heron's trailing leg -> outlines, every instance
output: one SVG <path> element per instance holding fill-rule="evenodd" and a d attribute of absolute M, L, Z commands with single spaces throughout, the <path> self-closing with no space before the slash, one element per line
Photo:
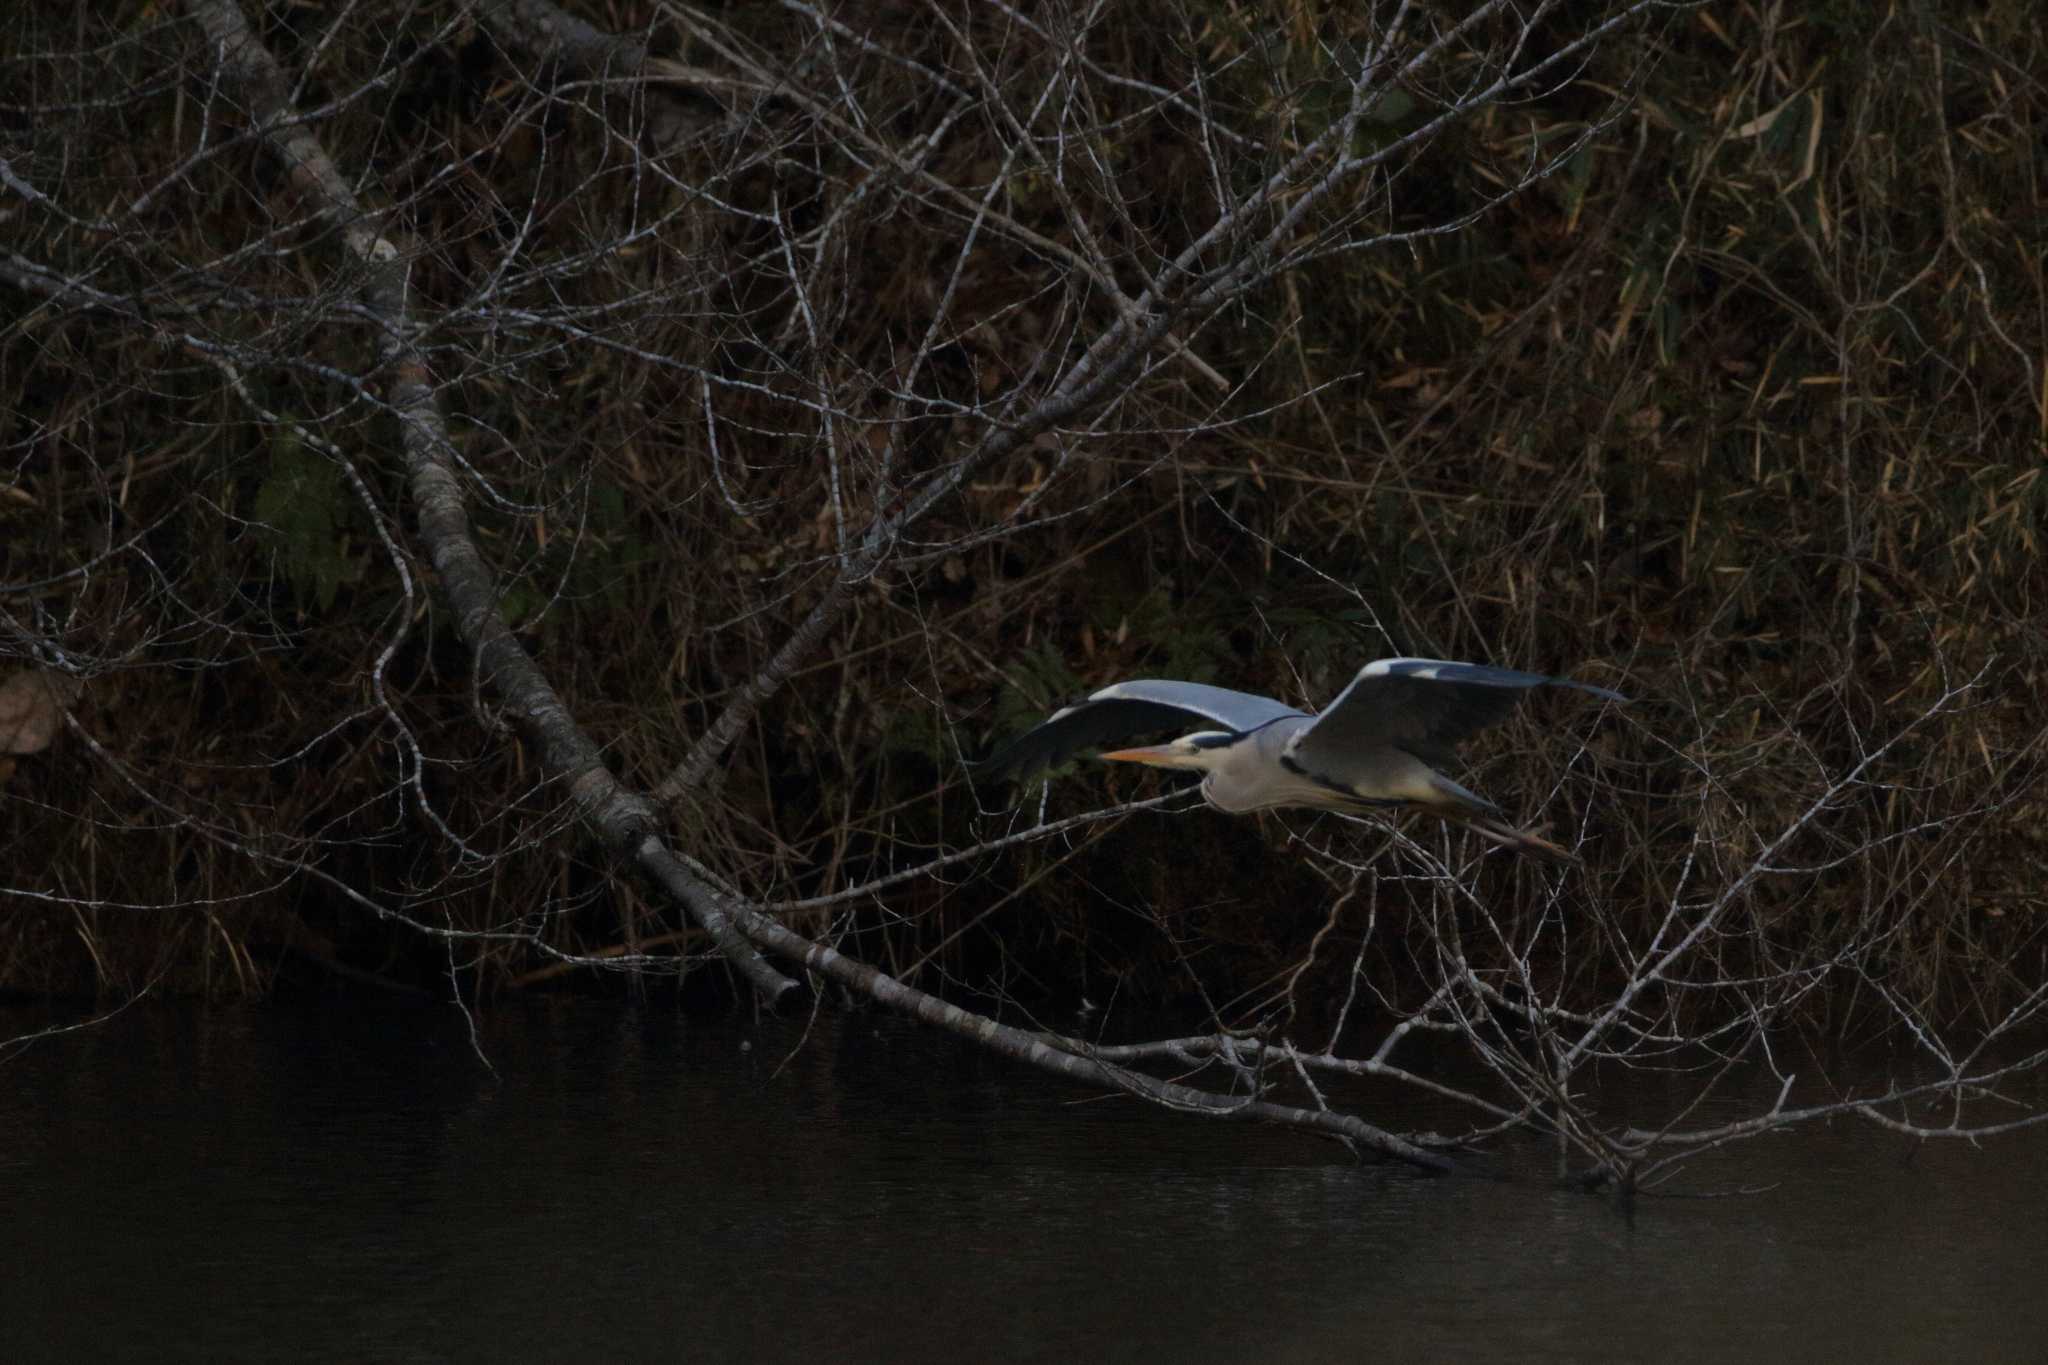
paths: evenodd
<path fill-rule="evenodd" d="M 1520 830 L 1495 816 L 1448 807 L 1431 807 L 1431 812 L 1448 821 L 1462 824 L 1496 844 L 1514 851 L 1528 853 L 1562 863 L 1576 863 L 1580 861 L 1577 854 L 1528 830 Z"/>

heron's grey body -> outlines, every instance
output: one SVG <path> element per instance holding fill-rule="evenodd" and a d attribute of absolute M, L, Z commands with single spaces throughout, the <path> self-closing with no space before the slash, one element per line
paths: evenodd
<path fill-rule="evenodd" d="M 1268 697 L 1173 680 L 1138 680 L 1114 684 L 1048 718 L 984 765 L 992 775 L 1026 778 L 1088 747 L 1167 727 L 1208 726 L 1169 744 L 1112 752 L 1107 758 L 1204 772 L 1201 790 L 1208 803 L 1232 814 L 1283 807 L 1349 810 L 1419 806 L 1466 824 L 1507 847 L 1568 857 L 1558 846 L 1504 823 L 1499 808 L 1437 770 L 1453 761 L 1457 743 L 1504 717 L 1531 688 L 1548 685 L 1573 688 L 1619 702 L 1625 699 L 1607 689 L 1543 675 L 1450 661 L 1397 658 L 1368 663 L 1330 705 L 1315 716 Z"/>

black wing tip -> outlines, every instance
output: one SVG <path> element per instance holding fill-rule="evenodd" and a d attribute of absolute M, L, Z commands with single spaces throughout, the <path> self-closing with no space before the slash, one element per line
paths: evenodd
<path fill-rule="evenodd" d="M 965 766 L 973 785 L 999 786 L 1007 783 L 1025 784 L 1041 772 L 1057 766 L 1044 755 L 1023 751 L 1013 742 L 983 759 L 968 761 Z"/>
<path fill-rule="evenodd" d="M 1047 776 L 1096 746 L 1092 740 L 1066 746 L 1044 743 L 1047 728 L 1077 713 L 1090 711 L 1105 700 L 1099 692 L 1063 703 L 1043 720 L 1012 736 L 985 759 L 966 763 L 970 777 L 976 785 L 1014 783 L 1022 787 Z"/>
<path fill-rule="evenodd" d="M 1086 696 L 1067 702 L 1045 719 L 1015 736 L 984 760 L 967 764 L 972 781 L 994 785 L 1011 781 L 1024 785 L 1052 772 L 1095 749 L 1125 743 L 1130 736 L 1153 731 L 1184 730 L 1190 725 L 1203 724 L 1240 733 L 1231 722 L 1182 703 L 1140 696 L 1118 695 L 1118 689 L 1166 681 L 1142 679 L 1110 684 Z"/>

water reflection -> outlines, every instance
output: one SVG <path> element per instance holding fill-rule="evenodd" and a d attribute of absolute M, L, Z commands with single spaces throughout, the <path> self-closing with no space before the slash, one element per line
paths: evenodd
<path fill-rule="evenodd" d="M 1765 1359 L 1808 1353 L 1876 1359 L 2039 1359 L 2048 1328 L 2037 1268 L 2048 1264 L 2041 1135 L 1970 1149 L 1919 1149 L 1854 1123 L 1751 1143 L 1716 1161 L 1700 1184 L 1777 1184 L 1751 1198 L 1646 1202 L 1632 1227 L 1599 1200 L 1531 1183 L 1436 1179 L 1352 1161 L 1334 1146 L 1295 1134 L 1180 1118 L 1090 1096 L 889 1018 L 702 1024 L 653 1011 L 557 1002 L 481 1020 L 495 1079 L 474 1061 L 461 1020 L 435 1008 L 133 1010 L 101 1029 L 39 1044 L 0 1069 L 0 1208 L 19 1266 L 0 1280 L 0 1359 L 542 1360 L 571 1358 L 1072 1359 Z"/>

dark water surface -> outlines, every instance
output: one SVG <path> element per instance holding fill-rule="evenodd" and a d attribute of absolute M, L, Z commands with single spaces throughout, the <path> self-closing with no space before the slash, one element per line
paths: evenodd
<path fill-rule="evenodd" d="M 1541 1185 L 1427 1177 L 1352 1161 L 1334 1146 L 1285 1132 L 1187 1119 L 1100 1099 L 886 1017 L 710 1023 L 581 1002 L 497 1011 L 479 1022 L 495 1079 L 471 1055 L 461 1017 L 439 1009 L 133 1009 L 95 1030 L 41 1042 L 0 1065 L 0 1361 L 1055 1360 L 2048 1360 L 2048 1133 L 2023 1134 L 1982 1148 L 1920 1148 L 1854 1123 L 1746 1144 L 1701 1170 L 1695 1186 L 1774 1183 L 1768 1193 L 1705 1201 L 1647 1200 L 1630 1226 L 1605 1201 Z M 0 1011 L 0 1039 L 41 1022 Z"/>

